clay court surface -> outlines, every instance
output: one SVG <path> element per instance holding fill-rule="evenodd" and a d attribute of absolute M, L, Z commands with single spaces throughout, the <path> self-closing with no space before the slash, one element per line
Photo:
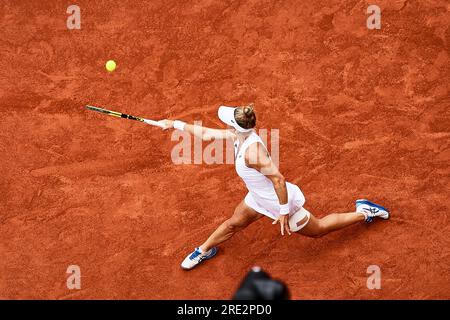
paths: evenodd
<path fill-rule="evenodd" d="M 193 1 L 75 1 L 81 9 L 81 30 L 66 29 L 68 1 L 4 1 L 0 5 L 0 166 L 0 298 L 5 299 L 229 299 L 245 274 L 255 263 L 288 285 L 294 299 L 450 299 L 450 200 L 450 98 L 450 4 L 444 0 L 402 1 Z M 172 132 L 87 111 L 83 105 L 91 104 L 140 116 L 159 119 L 202 120 L 205 126 L 224 127 L 215 116 L 219 105 L 245 104 L 254 101 L 260 128 L 280 130 L 280 170 L 289 181 L 299 185 L 306 197 L 306 208 L 316 215 L 354 210 L 354 200 L 365 196 L 392 209 L 392 220 L 356 225 L 317 240 L 295 235 L 283 238 L 267 218 L 261 219 L 220 247 L 219 256 L 188 273 L 181 270 L 179 265 L 186 255 L 230 215 L 247 191 L 231 165 L 173 164 L 170 151 L 179 142 L 170 140 Z M 366 29 L 367 5 L 378 4 L 382 10 L 382 30 Z M 379 265 L 382 272 L 382 290 L 367 290 L 367 266 Z M 66 289 L 67 266 L 81 266 L 81 290 Z M 103 64 L 113 58 L 119 66 L 115 72 L 107 73 Z"/>

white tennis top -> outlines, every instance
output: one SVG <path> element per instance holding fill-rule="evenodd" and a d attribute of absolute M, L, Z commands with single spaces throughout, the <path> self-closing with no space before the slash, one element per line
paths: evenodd
<path fill-rule="evenodd" d="M 243 180 L 249 192 L 245 199 L 246 204 L 253 208 L 255 210 L 274 219 L 279 216 L 279 200 L 275 191 L 272 181 L 257 170 L 246 166 L 245 161 L 245 152 L 250 145 L 258 142 L 262 144 L 267 152 L 267 149 L 260 137 L 253 131 L 241 145 L 238 139 L 234 142 L 235 152 L 235 168 L 237 173 Z M 286 182 L 288 194 L 288 201 L 292 210 L 298 210 L 299 207 L 303 206 L 305 199 L 298 186 Z"/>

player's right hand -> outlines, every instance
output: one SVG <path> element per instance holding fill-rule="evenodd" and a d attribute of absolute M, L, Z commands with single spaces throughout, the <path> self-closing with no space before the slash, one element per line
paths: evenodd
<path fill-rule="evenodd" d="M 165 130 L 172 128 L 173 128 L 173 124 L 174 122 L 173 120 L 163 119 L 165 120 L 160 120 L 159 123 L 162 124 L 162 129 Z"/>
<path fill-rule="evenodd" d="M 279 221 L 280 225 L 281 233 L 284 237 L 284 232 L 286 231 L 290 236 L 291 234 L 291 232 L 289 224 L 289 215 L 280 215 L 272 224 L 276 225 Z"/>

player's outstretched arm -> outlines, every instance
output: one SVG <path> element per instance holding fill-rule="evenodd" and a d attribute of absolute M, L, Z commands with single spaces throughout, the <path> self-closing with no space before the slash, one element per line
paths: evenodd
<path fill-rule="evenodd" d="M 230 139 L 234 140 L 236 137 L 234 133 L 229 130 L 208 128 L 202 126 L 185 123 L 180 121 L 175 121 L 166 119 L 159 121 L 163 126 L 164 130 L 168 129 L 173 128 L 185 131 L 205 141 L 217 140 Z"/>

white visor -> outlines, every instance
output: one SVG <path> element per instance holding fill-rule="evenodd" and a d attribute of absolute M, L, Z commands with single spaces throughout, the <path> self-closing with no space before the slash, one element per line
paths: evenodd
<path fill-rule="evenodd" d="M 218 110 L 218 116 L 221 121 L 230 126 L 234 127 L 237 131 L 242 132 L 249 132 L 253 129 L 246 129 L 241 127 L 236 121 L 234 117 L 235 107 L 220 106 Z"/>

